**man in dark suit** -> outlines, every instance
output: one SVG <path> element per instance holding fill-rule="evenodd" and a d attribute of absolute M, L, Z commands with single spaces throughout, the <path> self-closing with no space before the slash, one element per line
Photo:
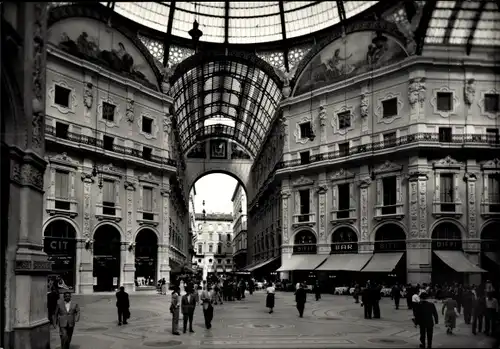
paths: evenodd
<path fill-rule="evenodd" d="M 420 348 L 425 348 L 426 338 L 427 340 L 427 348 L 432 348 L 433 330 L 434 324 L 438 324 L 438 314 L 434 303 L 427 301 L 428 297 L 427 293 L 423 292 L 420 296 L 420 302 L 417 308 L 416 315 L 416 324 L 420 326 Z"/>
<path fill-rule="evenodd" d="M 295 295 L 296 306 L 298 311 L 299 311 L 299 317 L 303 318 L 303 314 L 305 306 L 307 295 L 306 290 L 305 292 L 303 284 L 300 284 L 299 288 L 296 290 Z"/>
<path fill-rule="evenodd" d="M 181 303 L 181 308 L 183 315 L 183 333 L 186 333 L 187 325 L 189 320 L 189 332 L 194 333 L 192 326 L 193 318 L 196 305 L 198 297 L 194 294 L 195 290 L 190 287 L 186 292 L 185 296 L 182 296 Z"/>
<path fill-rule="evenodd" d="M 371 285 L 368 283 L 362 291 L 362 304 L 361 304 L 364 308 L 364 318 L 367 319 L 371 319 L 372 317 L 372 294 L 372 290 Z"/>
<path fill-rule="evenodd" d="M 118 325 L 121 326 L 123 321 L 123 324 L 128 324 L 128 322 L 127 321 L 130 315 L 129 309 L 130 307 L 129 297 L 128 293 L 124 291 L 124 287 L 122 285 L 119 290 L 116 294 L 116 305 L 118 313 Z"/>
<path fill-rule="evenodd" d="M 58 323 L 59 327 L 59 332 L 61 340 L 61 349 L 70 349 L 70 345 L 75 325 L 75 323 L 79 321 L 80 315 L 80 311 L 79 307 L 77 303 L 71 301 L 71 292 L 65 292 L 62 300 L 58 302 L 54 316 L 55 320 L 54 325 L 54 329 Z"/>

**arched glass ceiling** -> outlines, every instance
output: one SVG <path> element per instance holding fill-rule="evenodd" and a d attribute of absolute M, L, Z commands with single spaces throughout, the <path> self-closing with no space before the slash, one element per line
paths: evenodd
<path fill-rule="evenodd" d="M 195 18 L 200 24 L 200 29 L 204 32 L 201 41 L 219 43 L 225 43 L 227 34 L 227 42 L 237 44 L 248 44 L 278 41 L 283 39 L 296 37 L 312 33 L 341 22 L 341 13 L 345 13 L 345 18 L 349 18 L 376 4 L 379 1 L 357 0 L 353 1 L 240 1 L 202 2 L 185 1 L 167 2 L 115 2 L 113 11 L 138 23 L 162 32 L 189 39 L 189 31 Z"/>
<path fill-rule="evenodd" d="M 282 96 L 281 91 L 276 82 L 259 68 L 228 60 L 222 61 L 209 61 L 201 64 L 189 70 L 177 79 L 171 89 L 182 149 L 185 154 L 198 142 L 202 140 L 215 137 L 228 138 L 235 141 L 245 148 L 253 157 L 257 153 L 265 137 Z M 216 118 L 232 119 L 234 123 L 220 123 L 213 125 L 204 121 Z"/>

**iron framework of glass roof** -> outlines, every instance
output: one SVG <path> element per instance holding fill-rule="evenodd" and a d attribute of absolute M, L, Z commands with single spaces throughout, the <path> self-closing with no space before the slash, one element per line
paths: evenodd
<path fill-rule="evenodd" d="M 182 149 L 185 154 L 195 145 L 202 140 L 215 137 L 225 138 L 234 140 L 246 149 L 252 157 L 256 155 L 269 129 L 275 113 L 282 96 L 281 90 L 277 83 L 263 71 L 257 67 L 230 60 L 212 60 L 203 63 L 187 71 L 178 78 L 171 88 L 171 94 L 174 100 L 174 107 Z M 207 121 L 221 118 L 234 121 L 230 124 L 219 123 L 214 125 Z"/>
<path fill-rule="evenodd" d="M 285 38 L 293 38 L 316 32 L 338 23 L 343 19 L 352 17 L 379 2 L 367 0 L 363 1 L 238 1 L 202 2 L 184 1 L 162 2 L 114 2 L 114 11 L 119 14 L 147 27 L 169 34 L 189 39 L 188 31 L 192 28 L 192 24 L 195 18 L 200 24 L 200 28 L 203 32 L 202 41 L 217 43 L 242 44 L 250 44 L 279 41 Z"/>

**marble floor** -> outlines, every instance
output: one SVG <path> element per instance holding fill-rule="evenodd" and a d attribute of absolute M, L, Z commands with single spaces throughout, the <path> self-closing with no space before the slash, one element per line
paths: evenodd
<path fill-rule="evenodd" d="M 79 303 L 81 310 L 81 319 L 75 330 L 71 349 L 119 349 L 176 348 L 180 349 L 197 347 L 206 348 L 285 348 L 289 349 L 302 348 L 357 348 L 361 347 L 382 348 L 418 348 L 418 329 L 411 324 L 411 312 L 403 305 L 400 310 L 395 310 L 390 299 L 383 299 L 381 303 L 382 320 L 364 320 L 363 309 L 349 297 L 326 295 L 317 303 L 310 294 L 303 319 L 298 317 L 292 293 L 277 293 L 276 298 L 276 306 L 274 314 L 269 314 L 265 308 L 265 294 L 259 291 L 241 301 L 229 302 L 216 306 L 212 330 L 204 329 L 202 310 L 198 306 L 194 320 L 194 333 L 175 336 L 171 334 L 171 316 L 169 312 L 170 297 L 158 295 L 131 295 L 131 318 L 128 325 L 117 327 L 115 300 L 114 295 L 98 295 L 74 296 L 73 300 Z M 481 334 L 473 336 L 469 327 L 459 318 L 456 333 L 452 336 L 446 335 L 442 322 L 436 327 L 433 348 L 476 348 L 491 347 L 489 338 Z M 57 330 L 53 329 L 51 348 L 61 348 Z"/>

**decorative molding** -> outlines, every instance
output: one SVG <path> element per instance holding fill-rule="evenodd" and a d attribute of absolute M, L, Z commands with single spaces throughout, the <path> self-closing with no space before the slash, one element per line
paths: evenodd
<path fill-rule="evenodd" d="M 115 101 L 109 94 L 107 98 L 100 98 L 98 106 L 98 118 L 99 122 L 103 123 L 108 127 L 119 127 L 120 122 L 123 116 L 121 112 L 119 103 Z M 113 122 L 103 119 L 103 103 L 105 102 L 115 106 L 114 117 Z"/>
<path fill-rule="evenodd" d="M 444 118 L 448 118 L 452 115 L 457 115 L 457 112 L 459 104 L 459 100 L 457 96 L 456 90 L 452 89 L 451 89 L 447 86 L 443 86 L 441 87 L 433 90 L 433 96 L 431 99 L 430 103 L 433 107 L 433 113 L 439 115 Z M 439 93 L 440 92 L 452 93 L 452 110 L 448 111 L 441 111 L 437 109 L 437 93 Z"/>
<path fill-rule="evenodd" d="M 139 133 L 149 140 L 154 139 L 156 139 L 159 131 L 159 126 L 157 120 L 157 118 L 148 113 L 142 113 L 140 118 L 138 118 Z M 144 132 L 142 129 L 143 120 L 144 118 L 148 118 L 148 119 L 152 120 L 151 134 Z"/>
<path fill-rule="evenodd" d="M 376 105 L 374 109 L 374 112 L 377 117 L 379 123 L 390 124 L 396 120 L 402 117 L 402 111 L 404 103 L 401 96 L 401 93 L 394 93 L 390 92 L 381 98 L 377 98 Z M 393 116 L 384 118 L 383 115 L 383 102 L 389 100 L 394 99 L 392 98 L 396 98 L 397 102 L 397 114 Z"/>
<path fill-rule="evenodd" d="M 294 187 L 305 186 L 311 186 L 313 185 L 315 181 L 309 177 L 301 176 L 299 178 L 292 182 L 292 184 Z"/>
<path fill-rule="evenodd" d="M 360 228 L 361 240 L 363 241 L 367 241 L 368 239 L 369 232 L 368 219 L 368 187 L 366 186 L 361 186 L 360 189 Z"/>
<path fill-rule="evenodd" d="M 132 98 L 127 98 L 126 105 L 126 110 L 125 112 L 126 118 L 129 123 L 133 123 L 134 120 L 135 108 L 134 106 L 135 102 Z"/>
<path fill-rule="evenodd" d="M 83 102 L 85 109 L 84 115 L 90 119 L 94 96 L 93 95 L 93 86 L 92 82 L 86 82 L 84 88 Z"/>
<path fill-rule="evenodd" d="M 486 94 L 495 94 L 500 95 L 500 91 L 499 91 L 495 89 L 490 89 L 492 90 L 485 91 L 481 91 L 480 94 L 480 99 L 478 102 L 478 106 L 480 107 L 481 115 L 483 115 L 491 119 L 495 119 L 500 118 L 500 108 L 496 113 L 488 112 L 485 109 L 485 105 L 484 103 Z"/>
<path fill-rule="evenodd" d="M 48 156 L 47 159 L 48 163 L 52 165 L 53 164 L 59 165 L 65 169 L 73 170 L 77 169 L 79 165 L 78 161 L 73 160 L 72 158 L 68 156 L 66 152 L 61 153 L 54 156 Z"/>
<path fill-rule="evenodd" d="M 325 185 L 319 185 L 317 189 L 317 193 L 321 195 L 321 194 L 325 194 L 328 190 L 328 187 Z"/>
<path fill-rule="evenodd" d="M 289 224 L 288 217 L 288 213 L 289 209 L 288 205 L 289 203 L 289 199 L 291 195 L 289 191 L 281 191 L 282 203 L 282 244 L 289 244 L 288 225 Z"/>
<path fill-rule="evenodd" d="M 333 173 L 330 177 L 330 181 L 338 181 L 352 179 L 355 177 L 355 174 L 351 173 L 352 172 L 347 171 L 343 168 L 342 168 L 336 172 Z"/>
<path fill-rule="evenodd" d="M 360 115 L 362 119 L 364 119 L 368 117 L 369 111 L 369 100 L 368 95 L 367 93 L 363 93 L 361 96 L 360 107 Z"/>
<path fill-rule="evenodd" d="M 121 178 L 124 174 L 118 169 L 116 167 L 115 168 L 111 162 L 110 164 L 102 166 L 101 170 L 99 171 L 102 173 L 109 176 Z"/>
<path fill-rule="evenodd" d="M 388 160 L 378 167 L 377 166 L 374 170 L 375 175 L 384 174 L 390 174 L 394 173 L 401 172 L 403 168 L 403 166 L 392 162 Z"/>
<path fill-rule="evenodd" d="M 167 134 L 168 135 L 170 135 L 172 130 L 172 117 L 167 111 L 163 117 L 163 132 Z"/>
<path fill-rule="evenodd" d="M 320 105 L 319 110 L 318 117 L 321 128 L 322 127 L 326 126 L 327 117 L 327 113 L 326 108 L 324 105 Z"/>
<path fill-rule="evenodd" d="M 354 112 L 354 106 L 345 104 L 338 109 L 334 111 L 334 114 L 332 119 L 331 124 L 333 128 L 333 134 L 337 133 L 343 135 L 347 134 L 346 133 L 355 129 L 355 123 L 357 119 L 357 118 Z M 339 121 L 338 114 L 347 111 L 351 112 L 350 113 L 350 126 L 344 129 L 340 129 L 339 126 Z"/>
<path fill-rule="evenodd" d="M 418 218 L 419 220 L 419 211 L 418 188 L 418 181 L 411 181 L 409 184 L 409 219 L 410 221 L 409 234 L 411 238 L 417 238 L 419 233 Z"/>
<path fill-rule="evenodd" d="M 310 121 L 312 133 L 313 132 L 314 133 L 313 121 L 311 116 L 303 116 L 296 124 L 296 125 L 294 133 L 296 143 L 305 144 L 311 140 L 307 137 L 305 138 L 301 138 L 301 136 L 300 125 Z"/>
<path fill-rule="evenodd" d="M 477 223 L 476 200 L 476 176 L 470 172 L 465 175 L 469 175 L 467 183 L 467 199 L 468 213 L 467 217 L 468 237 L 471 238 L 477 238 Z"/>
<path fill-rule="evenodd" d="M 77 96 L 74 88 L 70 86 L 66 81 L 62 80 L 52 81 L 50 89 L 48 91 L 48 97 L 50 101 L 50 106 L 57 109 L 60 113 L 65 114 L 72 113 L 74 114 L 78 105 L 77 100 Z M 68 107 L 55 103 L 55 91 L 56 85 L 66 89 L 70 91 L 68 98 Z"/>
<path fill-rule="evenodd" d="M 475 80 L 473 79 L 468 79 L 465 86 L 464 91 L 464 101 L 466 105 L 470 107 L 474 102 L 476 90 L 475 84 Z"/>
<path fill-rule="evenodd" d="M 464 167 L 464 163 L 460 162 L 454 159 L 449 156 L 447 156 L 444 158 L 433 162 L 433 168 L 436 169 L 443 169 L 450 170 L 452 169 L 459 170 Z"/>
<path fill-rule="evenodd" d="M 127 178 L 124 182 L 124 188 L 128 191 L 135 191 L 136 189 L 136 183 L 128 179 Z"/>
<path fill-rule="evenodd" d="M 425 78 L 414 78 L 410 79 L 408 87 L 408 98 L 411 109 L 412 108 L 413 110 L 419 101 L 420 107 L 423 107 L 425 100 L 426 95 Z"/>
<path fill-rule="evenodd" d="M 146 182 L 154 185 L 158 185 L 159 184 L 159 180 L 150 172 L 149 172 L 138 177 L 138 181 L 141 182 Z"/>
<path fill-rule="evenodd" d="M 92 183 L 95 181 L 91 173 L 83 172 L 82 171 L 81 176 L 83 183 L 83 192 L 84 196 L 83 201 L 83 239 L 90 239 L 91 231 L 91 201 Z"/>
<path fill-rule="evenodd" d="M 426 238 L 428 235 L 428 230 L 427 225 L 428 227 L 427 206 L 427 176 L 420 176 L 418 183 L 418 191 L 419 189 L 418 195 L 419 205 L 418 203 L 419 209 L 419 232 L 420 238 Z"/>
<path fill-rule="evenodd" d="M 481 169 L 484 170 L 493 170 L 500 171 L 500 159 L 496 158 L 495 159 L 487 161 L 481 164 Z"/>

